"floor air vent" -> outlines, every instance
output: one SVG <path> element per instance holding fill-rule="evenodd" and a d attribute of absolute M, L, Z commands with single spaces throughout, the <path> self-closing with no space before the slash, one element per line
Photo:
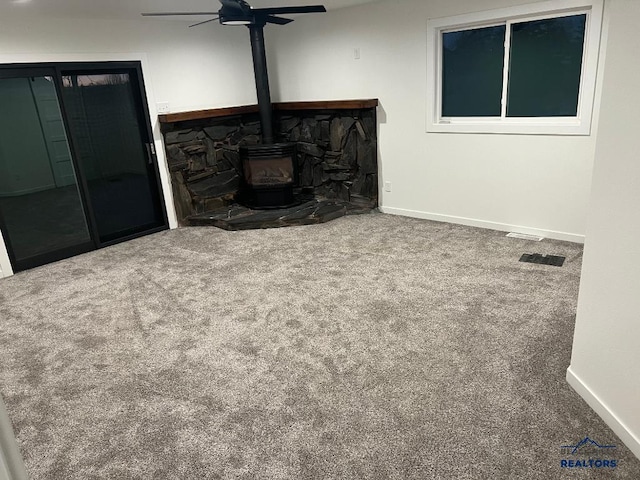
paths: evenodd
<path fill-rule="evenodd" d="M 507 237 L 520 239 L 534 241 L 541 241 L 545 238 L 540 236 L 513 232 L 511 232 L 506 235 Z"/>
<path fill-rule="evenodd" d="M 549 265 L 553 266 L 562 267 L 566 258 L 562 256 L 546 255 L 544 256 L 540 254 L 523 254 L 520 259 L 520 262 L 532 263 L 536 264 Z"/>

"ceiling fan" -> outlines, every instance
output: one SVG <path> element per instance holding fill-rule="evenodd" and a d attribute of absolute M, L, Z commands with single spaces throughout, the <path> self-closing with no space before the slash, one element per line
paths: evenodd
<path fill-rule="evenodd" d="M 216 17 L 189 26 L 192 27 L 219 20 L 222 25 L 264 25 L 268 23 L 280 25 L 286 25 L 294 20 L 282 17 L 276 15 L 285 14 L 322 13 L 326 12 L 326 8 L 321 5 L 285 7 L 257 8 L 253 8 L 245 0 L 219 0 L 222 6 L 217 12 L 164 12 L 142 13 L 142 16 L 201 16 L 216 15 Z"/>

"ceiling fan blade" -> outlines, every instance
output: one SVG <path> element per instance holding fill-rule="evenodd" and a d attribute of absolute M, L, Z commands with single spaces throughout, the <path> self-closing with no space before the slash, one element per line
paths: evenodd
<path fill-rule="evenodd" d="M 156 13 L 141 13 L 142 16 L 147 16 L 151 17 L 156 16 L 193 16 L 197 15 L 204 16 L 217 15 L 219 12 L 158 12 Z"/>
<path fill-rule="evenodd" d="M 189 28 L 201 25 L 215 21 L 216 21 L 220 18 L 218 17 L 216 17 L 214 18 L 200 22 L 190 25 L 189 24 Z"/>
<path fill-rule="evenodd" d="M 271 15 L 267 15 L 265 19 L 267 23 L 271 23 L 279 25 L 285 25 L 294 21 L 293 19 L 284 18 Z"/>
<path fill-rule="evenodd" d="M 312 6 L 284 7 L 279 7 L 263 8 L 253 9 L 252 12 L 258 12 L 269 15 L 272 14 L 291 14 L 314 13 L 322 13 L 326 12 L 326 8 L 321 5 L 314 5 Z"/>

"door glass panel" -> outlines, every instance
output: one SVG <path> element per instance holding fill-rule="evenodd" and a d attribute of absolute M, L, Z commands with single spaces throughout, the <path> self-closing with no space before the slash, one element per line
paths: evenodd
<path fill-rule="evenodd" d="M 63 72 L 63 94 L 69 126 L 72 131 L 79 162 L 86 180 L 90 200 L 101 242 L 106 242 L 161 226 L 165 223 L 153 164 L 146 149 L 146 137 L 140 95 L 135 71 L 117 71 L 108 73 L 76 72 Z"/>
<path fill-rule="evenodd" d="M 0 225 L 16 264 L 32 258 L 91 242 L 90 236 L 73 166 L 69 147 L 53 79 L 47 76 L 0 79 Z"/>

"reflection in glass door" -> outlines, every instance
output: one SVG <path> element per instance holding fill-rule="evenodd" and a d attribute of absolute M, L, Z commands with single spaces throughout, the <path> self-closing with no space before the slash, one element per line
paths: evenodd
<path fill-rule="evenodd" d="M 92 249 L 93 245 L 87 224 L 85 210 L 79 190 L 53 78 L 49 75 L 30 76 L 17 72 L 5 73 L 0 80 L 0 223 L 10 254 L 14 269 L 20 270 Z"/>
<path fill-rule="evenodd" d="M 84 175 L 100 241 L 102 243 L 159 227 L 166 224 L 158 185 L 153 152 L 141 97 L 139 80 L 135 69 L 86 70 L 62 71 L 62 94 L 67 114 L 69 127 L 73 137 L 79 162 Z"/>
<path fill-rule="evenodd" d="M 169 228 L 161 192 L 157 162 L 152 142 L 152 134 L 139 62 L 107 62 L 27 65 L 0 65 L 0 229 L 15 272 Z"/>

